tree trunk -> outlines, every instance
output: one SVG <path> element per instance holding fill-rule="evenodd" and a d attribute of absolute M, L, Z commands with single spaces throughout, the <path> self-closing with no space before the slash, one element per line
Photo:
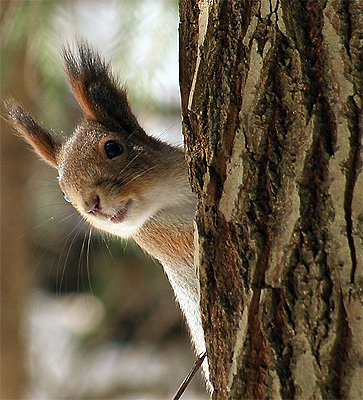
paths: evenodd
<path fill-rule="evenodd" d="M 1 117 L 1 242 L 1 272 L 0 276 L 1 288 L 1 352 L 1 363 L 0 398 L 5 400 L 24 399 L 28 382 L 27 367 L 27 357 L 24 340 L 24 318 L 29 297 L 31 269 L 29 263 L 31 256 L 31 249 L 28 237 L 25 233 L 29 227 L 29 205 L 26 198 L 26 187 L 31 167 L 30 160 L 27 156 L 29 152 L 25 148 L 21 140 L 15 137 L 7 121 L 7 113 L 2 108 Z M 23 91 L 23 83 L 25 67 L 25 49 L 23 44 L 18 43 L 18 48 L 9 50 L 2 42 L 2 94 L 3 100 L 13 96 L 25 106 L 29 105 L 30 101 Z M 1 1 L 1 28 L 6 22 L 7 12 L 11 14 L 12 8 L 18 5 L 11 1 Z M 8 61 L 14 56 L 13 67 L 10 72 Z"/>
<path fill-rule="evenodd" d="M 200 276 L 202 314 L 215 399 L 359 399 L 363 397 L 362 376 L 363 193 L 361 100 L 362 87 L 361 74 L 362 12 L 359 1 L 223 0 L 180 0 L 180 80 L 184 136 L 192 186 L 199 199 L 196 221 L 196 260 Z"/>

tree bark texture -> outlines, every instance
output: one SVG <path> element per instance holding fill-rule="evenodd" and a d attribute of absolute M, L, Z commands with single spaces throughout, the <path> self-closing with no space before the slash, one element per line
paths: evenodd
<path fill-rule="evenodd" d="M 200 276 L 202 314 L 215 399 L 362 399 L 362 353 L 363 199 L 361 97 L 362 91 L 362 11 L 360 1 L 222 0 L 180 0 L 180 81 L 184 137 L 192 187 L 199 199 L 196 221 L 196 262 Z"/>

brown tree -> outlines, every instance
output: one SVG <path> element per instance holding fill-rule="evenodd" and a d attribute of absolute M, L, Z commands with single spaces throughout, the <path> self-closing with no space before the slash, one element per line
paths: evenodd
<path fill-rule="evenodd" d="M 0 355 L 1 362 L 0 399 L 23 399 L 27 381 L 25 345 L 24 344 L 21 330 L 25 311 L 24 307 L 28 299 L 31 272 L 29 268 L 30 248 L 28 237 L 24 234 L 29 226 L 29 211 L 25 188 L 28 179 L 31 163 L 22 142 L 14 136 L 9 125 L 6 120 L 6 114 L 2 109 L 0 122 L 1 142 L 1 250 L 1 272 L 0 276 L 1 288 L 0 292 L 1 314 L 1 347 Z M 17 96 L 26 106 L 30 101 L 21 89 L 21 86 L 24 82 L 24 47 L 20 45 L 11 55 L 17 60 L 11 72 L 2 61 L 2 95 L 5 99 L 9 94 L 9 82 L 16 80 L 20 82 L 13 94 Z M 1 1 L 1 27 L 3 27 L 4 20 L 7 12 L 11 12 L 11 1 Z M 5 53 L 3 44 L 1 45 L 2 57 L 9 57 L 9 51 Z"/>
<path fill-rule="evenodd" d="M 362 331 L 363 214 L 362 133 L 361 107 L 362 79 L 362 10 L 360 1 L 222 0 L 181 0 L 180 5 L 180 77 L 183 125 L 192 186 L 199 199 L 196 221 L 196 258 L 200 275 L 202 312 L 215 399 L 303 399 L 362 398 Z"/>

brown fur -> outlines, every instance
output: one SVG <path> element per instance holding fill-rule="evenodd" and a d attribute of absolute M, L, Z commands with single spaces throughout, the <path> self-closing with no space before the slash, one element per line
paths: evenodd
<path fill-rule="evenodd" d="M 198 354 L 205 352 L 204 336 L 199 307 L 199 284 L 193 261 L 194 248 L 193 233 L 193 222 L 196 200 L 190 189 L 183 151 L 147 135 L 139 125 L 129 106 L 125 90 L 119 88 L 108 67 L 86 44 L 80 44 L 75 54 L 68 50 L 64 52 L 66 74 L 84 115 L 84 120 L 76 129 L 71 137 L 66 140 L 61 136 L 43 129 L 19 106 L 14 103 L 8 105 L 11 122 L 18 131 L 46 161 L 58 169 L 60 186 L 73 205 L 88 222 L 99 229 L 121 237 L 133 237 L 144 250 L 162 263 L 190 328 L 192 339 Z M 111 141 L 121 151 L 115 156 L 110 156 L 104 145 Z M 203 367 L 208 383 L 208 365 L 205 360 Z"/>
<path fill-rule="evenodd" d="M 194 247 L 193 244 L 194 237 L 193 228 L 191 224 L 172 225 L 171 223 L 167 224 L 159 224 L 153 221 L 144 224 L 146 225 L 139 234 L 135 235 L 134 238 L 140 246 L 149 254 L 157 259 L 172 262 L 178 259 L 181 263 L 184 259 L 191 264 L 193 264 Z"/>
<path fill-rule="evenodd" d="M 22 137 L 26 139 L 26 140 L 40 156 L 51 165 L 56 168 L 57 164 L 57 155 L 62 144 L 62 139 L 60 135 L 57 137 L 54 133 L 53 135 L 36 123 L 32 117 L 28 113 L 23 110 L 21 106 L 12 101 L 9 101 L 4 104 L 9 113 L 9 120 Z"/>

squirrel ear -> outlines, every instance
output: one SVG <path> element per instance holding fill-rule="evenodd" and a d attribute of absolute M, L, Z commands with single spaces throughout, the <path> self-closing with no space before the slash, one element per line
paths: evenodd
<path fill-rule="evenodd" d="M 129 132 L 133 132 L 139 126 L 135 116 L 132 113 L 127 98 L 126 91 L 121 89 L 116 83 L 108 67 L 97 53 L 95 53 L 86 43 L 80 43 L 77 47 L 77 52 L 76 56 L 70 49 L 63 49 L 63 53 L 66 73 L 75 96 L 87 119 L 97 122 L 107 126 L 117 126 Z"/>
<path fill-rule="evenodd" d="M 9 119 L 11 123 L 19 133 L 33 148 L 45 161 L 54 167 L 57 167 L 57 155 L 62 144 L 60 140 L 56 141 L 55 135 L 53 135 L 34 121 L 32 117 L 21 108 L 17 103 L 7 102 L 5 105 L 9 113 Z"/>

